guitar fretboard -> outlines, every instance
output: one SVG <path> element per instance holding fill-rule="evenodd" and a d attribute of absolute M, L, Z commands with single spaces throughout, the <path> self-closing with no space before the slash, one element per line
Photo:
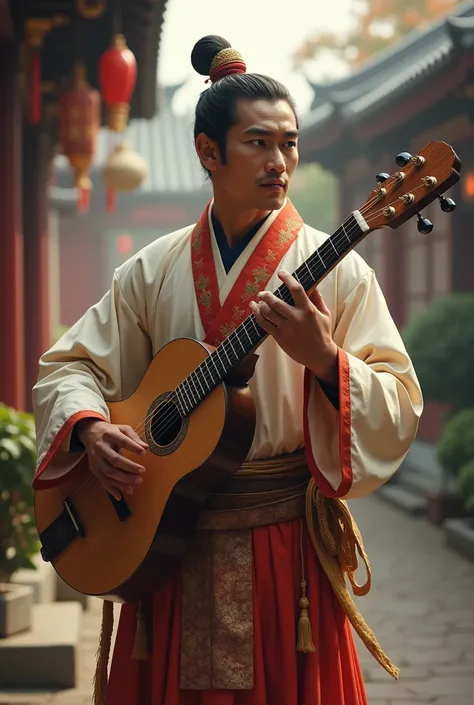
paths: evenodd
<path fill-rule="evenodd" d="M 258 347 L 269 334 L 258 325 L 254 315 L 250 314 L 202 363 L 176 387 L 175 392 L 178 407 L 181 415 L 188 415 L 229 373 L 243 358 Z M 292 275 L 299 282 L 307 292 L 314 288 L 324 277 L 368 232 L 369 228 L 359 211 L 354 211 L 349 217 Z M 287 286 L 283 283 L 273 294 L 291 305 L 295 305 Z"/>

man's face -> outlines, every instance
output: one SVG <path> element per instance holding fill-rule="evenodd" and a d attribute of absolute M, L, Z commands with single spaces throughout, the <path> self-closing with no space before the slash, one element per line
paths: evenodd
<path fill-rule="evenodd" d="M 298 162 L 297 137 L 298 133 L 295 115 L 289 104 L 283 100 L 272 102 L 265 100 L 239 100 L 236 106 L 238 122 L 227 132 L 225 164 L 218 158 L 212 173 L 213 185 L 232 202 L 243 208 L 252 208 L 264 211 L 280 209 L 283 204 L 294 172 Z"/>

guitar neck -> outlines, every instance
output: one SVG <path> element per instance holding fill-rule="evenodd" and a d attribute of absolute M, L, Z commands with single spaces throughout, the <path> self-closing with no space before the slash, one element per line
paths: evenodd
<path fill-rule="evenodd" d="M 255 351 L 269 334 L 259 326 L 253 314 L 251 314 L 176 388 L 175 392 L 180 409 L 184 415 L 189 414 L 246 356 Z M 317 286 L 320 282 L 369 231 L 369 227 L 359 211 L 354 211 L 344 223 L 292 274 L 308 293 Z M 295 305 L 287 286 L 283 283 L 273 294 L 290 305 Z"/>

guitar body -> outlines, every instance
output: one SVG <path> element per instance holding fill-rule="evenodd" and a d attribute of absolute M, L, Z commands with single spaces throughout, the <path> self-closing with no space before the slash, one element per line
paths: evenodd
<path fill-rule="evenodd" d="M 79 592 L 121 602 L 136 602 L 160 587 L 173 575 L 185 554 L 200 514 L 210 493 L 239 469 L 249 451 L 255 431 L 255 405 L 249 389 L 241 377 L 236 385 L 221 383 L 186 417 L 173 424 L 166 424 L 166 414 L 170 419 L 171 403 L 166 403 L 166 395 L 206 358 L 212 348 L 191 339 L 177 339 L 167 345 L 156 355 L 135 392 L 126 400 L 108 404 L 112 423 L 130 425 L 150 444 L 146 456 L 138 460 L 146 469 L 142 483 L 119 503 L 112 499 L 89 469 L 86 457 L 55 487 L 35 493 L 35 519 L 40 537 L 56 521 L 60 515 L 66 518 L 62 527 L 56 527 L 53 543 L 64 539 L 64 533 L 74 525 L 66 522 L 70 513 L 81 528 L 83 537 L 74 532 L 72 539 L 51 562 L 62 579 Z M 125 455 L 137 461 L 136 455 L 123 451 Z"/>

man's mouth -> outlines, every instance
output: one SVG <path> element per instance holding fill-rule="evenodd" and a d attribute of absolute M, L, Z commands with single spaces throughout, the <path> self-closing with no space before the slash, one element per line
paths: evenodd
<path fill-rule="evenodd" d="M 285 186 L 284 182 L 278 181 L 270 181 L 260 184 L 261 188 L 265 188 L 269 190 L 276 191 L 282 190 L 286 187 Z"/>

